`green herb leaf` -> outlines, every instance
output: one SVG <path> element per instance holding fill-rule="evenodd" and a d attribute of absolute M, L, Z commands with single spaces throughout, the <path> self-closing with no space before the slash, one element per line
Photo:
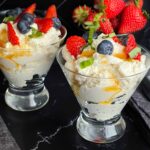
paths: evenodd
<path fill-rule="evenodd" d="M 137 53 L 141 53 L 141 48 L 137 47 L 136 47 L 131 51 L 129 53 L 130 58 L 134 58 L 139 54 Z"/>
<path fill-rule="evenodd" d="M 92 57 L 87 60 L 80 62 L 80 68 L 83 69 L 87 67 L 92 65 L 94 62 L 94 58 Z"/>
<path fill-rule="evenodd" d="M 7 16 L 9 17 L 5 17 L 3 20 L 4 23 L 5 21 L 5 23 L 9 21 L 14 21 L 15 19 L 15 17 L 11 16 Z"/>
<path fill-rule="evenodd" d="M 42 32 L 41 32 L 36 29 L 32 27 L 31 30 L 32 28 L 32 34 L 28 36 L 31 38 L 37 38 L 42 36 L 43 35 Z"/>

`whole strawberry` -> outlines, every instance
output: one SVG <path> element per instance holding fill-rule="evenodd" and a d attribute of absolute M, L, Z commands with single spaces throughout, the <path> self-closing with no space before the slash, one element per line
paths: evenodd
<path fill-rule="evenodd" d="M 128 0 L 126 4 L 128 5 L 133 4 L 137 7 L 140 8 L 144 7 L 143 6 L 143 2 L 144 4 L 143 0 Z"/>
<path fill-rule="evenodd" d="M 120 22 L 118 33 L 122 33 L 120 34 L 126 33 L 130 33 L 138 31 L 144 28 L 147 22 L 147 20 L 146 13 L 142 12 L 142 10 L 134 5 L 135 4 L 131 4 L 127 6 L 124 10 L 121 17 L 121 24 Z"/>
<path fill-rule="evenodd" d="M 85 5 L 84 6 L 80 6 L 76 7 L 73 11 L 73 15 L 72 15 L 74 22 L 79 24 L 79 25 L 83 24 L 84 20 L 85 21 L 89 14 L 91 10 L 91 8 Z"/>
<path fill-rule="evenodd" d="M 71 55 L 72 55 L 76 58 L 81 52 L 82 49 L 85 44 L 86 46 L 86 42 L 85 39 L 79 36 L 78 36 L 74 35 L 76 36 L 71 36 L 67 39 L 66 44 L 66 46 Z"/>
<path fill-rule="evenodd" d="M 113 18 L 117 16 L 119 13 L 120 15 L 120 12 L 124 9 L 125 5 L 125 4 L 124 0 L 99 0 L 99 6 L 96 7 L 98 7 L 100 12 L 104 12 L 107 18 Z M 95 1 L 95 2 L 97 6 L 98 1 Z"/>

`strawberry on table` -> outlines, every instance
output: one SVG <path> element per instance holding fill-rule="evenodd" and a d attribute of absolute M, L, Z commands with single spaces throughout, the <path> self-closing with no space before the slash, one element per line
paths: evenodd
<path fill-rule="evenodd" d="M 57 13 L 56 6 L 54 4 L 50 6 L 49 7 L 46 13 L 45 18 L 56 18 L 57 17 Z"/>
<path fill-rule="evenodd" d="M 123 12 L 121 18 L 121 24 L 120 22 L 118 33 L 122 33 L 120 34 L 126 33 L 130 33 L 138 31 L 144 28 L 147 22 L 147 18 L 146 13 L 142 12 L 142 10 L 134 5 L 135 4 L 131 4 L 127 6 L 126 7 Z"/>
<path fill-rule="evenodd" d="M 38 26 L 39 31 L 45 33 L 52 27 L 53 27 L 54 24 L 53 23 L 52 19 L 46 18 L 42 18 L 44 19 L 40 19 L 36 20 L 36 22 Z"/>
<path fill-rule="evenodd" d="M 16 34 L 14 29 L 13 28 L 12 24 L 9 22 L 7 22 L 8 34 L 8 38 L 9 42 L 13 45 L 19 45 L 19 39 Z"/>
<path fill-rule="evenodd" d="M 78 23 L 79 25 L 83 24 L 86 19 L 88 16 L 91 10 L 91 8 L 85 5 L 84 6 L 80 6 L 76 7 L 73 11 L 73 16 L 72 16 L 75 23 Z"/>
<path fill-rule="evenodd" d="M 73 35 L 75 36 L 71 36 L 67 39 L 66 44 L 66 46 L 71 55 L 73 55 L 76 59 L 77 55 L 79 55 L 80 54 L 83 47 L 84 45 L 85 47 L 86 43 L 85 39 L 79 36 L 77 36 Z"/>

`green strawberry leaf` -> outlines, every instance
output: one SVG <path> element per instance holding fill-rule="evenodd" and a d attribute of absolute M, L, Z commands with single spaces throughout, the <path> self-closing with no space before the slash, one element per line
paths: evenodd
<path fill-rule="evenodd" d="M 150 14 L 145 10 L 143 10 L 143 12 L 144 16 L 148 19 L 150 19 Z"/>
<path fill-rule="evenodd" d="M 42 36 L 43 35 L 42 32 L 41 32 L 36 29 L 32 27 L 31 30 L 32 28 L 32 34 L 29 35 L 30 38 L 37 38 Z"/>
<path fill-rule="evenodd" d="M 15 17 L 11 16 L 7 16 L 9 17 L 5 17 L 3 20 L 4 23 L 7 23 L 9 21 L 14 21 L 15 19 Z"/>
<path fill-rule="evenodd" d="M 94 58 L 92 57 L 87 60 L 80 62 L 80 68 L 83 69 L 87 67 L 92 65 L 94 62 Z"/>
<path fill-rule="evenodd" d="M 132 59 L 136 57 L 138 54 L 139 53 L 141 53 L 141 48 L 137 47 L 136 47 L 130 51 L 129 54 L 130 58 L 132 58 Z"/>

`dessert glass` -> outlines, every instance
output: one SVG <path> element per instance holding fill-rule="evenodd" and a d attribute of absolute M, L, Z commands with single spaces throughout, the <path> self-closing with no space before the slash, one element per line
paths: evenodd
<path fill-rule="evenodd" d="M 67 34 L 67 32 L 66 28 L 62 26 L 60 29 L 61 33 L 60 39 L 59 41 L 48 46 L 48 47 L 43 45 L 45 44 L 40 43 L 40 49 L 35 47 L 36 51 L 31 49 L 12 49 L 4 48 L 0 47 L 0 66 L 3 73 L 9 83 L 9 86 L 5 94 L 5 101 L 8 106 L 15 110 L 22 111 L 31 111 L 39 109 L 46 105 L 49 100 L 49 95 L 48 91 L 44 85 L 44 81 L 47 74 L 53 62 L 60 45 L 63 41 Z"/>
<path fill-rule="evenodd" d="M 85 139 L 92 142 L 97 143 L 109 143 L 117 140 L 122 137 L 124 133 L 126 128 L 126 124 L 121 114 L 121 112 L 136 89 L 148 71 L 150 64 L 150 55 L 148 51 L 144 48 L 140 46 L 142 50 L 142 53 L 146 55 L 146 69 L 142 72 L 133 75 L 120 78 L 116 77 L 108 78 L 104 78 L 88 76 L 83 75 L 72 71 L 65 67 L 65 61 L 62 55 L 62 47 L 58 52 L 56 57 L 59 64 L 66 77 L 67 80 L 76 97 L 81 109 L 80 115 L 77 121 L 76 127 L 79 134 Z M 115 83 L 115 86 L 105 87 L 109 83 L 113 83 L 111 82 Z M 79 83 L 78 80 L 82 78 L 85 82 L 83 83 Z"/>

